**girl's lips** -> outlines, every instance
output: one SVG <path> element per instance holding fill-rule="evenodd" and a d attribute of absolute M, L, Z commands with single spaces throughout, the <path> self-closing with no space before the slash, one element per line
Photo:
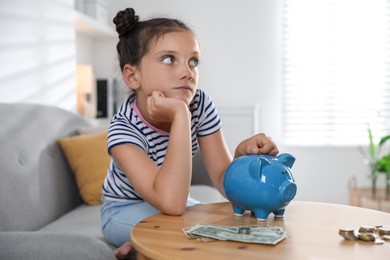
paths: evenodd
<path fill-rule="evenodd" d="M 176 89 L 183 90 L 187 90 L 192 92 L 192 88 L 188 86 L 181 86 Z"/>

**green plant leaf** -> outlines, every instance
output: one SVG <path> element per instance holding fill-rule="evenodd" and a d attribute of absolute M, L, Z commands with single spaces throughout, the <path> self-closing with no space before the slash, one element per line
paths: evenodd
<path fill-rule="evenodd" d="M 379 146 L 382 146 L 386 141 L 390 140 L 390 135 L 388 135 L 386 136 L 381 138 L 380 143 L 379 141 Z"/>
<path fill-rule="evenodd" d="M 377 163 L 377 168 L 378 172 L 386 173 L 389 174 L 390 172 L 390 154 L 386 154 L 379 159 Z"/>
<path fill-rule="evenodd" d="M 376 155 L 376 150 L 375 145 L 373 141 L 373 139 L 372 132 L 370 128 L 368 128 L 368 132 L 370 145 L 370 154 L 372 159 L 374 159 Z"/>

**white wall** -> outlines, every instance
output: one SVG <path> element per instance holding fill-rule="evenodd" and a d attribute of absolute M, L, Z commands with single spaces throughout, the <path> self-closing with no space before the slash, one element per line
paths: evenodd
<path fill-rule="evenodd" d="M 282 92 L 281 79 L 282 71 L 281 67 L 282 27 L 281 13 L 282 0 L 248 0 L 244 1 L 222 0 L 200 0 L 196 1 L 168 0 L 163 1 L 157 0 L 140 1 L 130 0 L 111 1 L 111 18 L 118 11 L 127 7 L 133 7 L 142 19 L 162 15 L 181 19 L 193 28 L 197 34 L 201 44 L 200 87 L 209 93 L 218 106 L 261 104 L 260 130 L 270 135 L 279 146 L 281 152 L 287 152 L 293 154 L 296 158 L 296 162 L 293 168 L 298 187 L 298 193 L 296 199 L 303 200 L 328 202 L 348 204 L 348 180 L 353 176 L 357 176 L 359 184 L 368 184 L 368 168 L 363 163 L 362 157 L 357 147 L 289 147 L 284 145 L 281 136 L 282 125 L 281 118 L 281 97 Z M 238 125 L 236 131 L 241 130 Z"/>
<path fill-rule="evenodd" d="M 82 33 L 78 33 L 76 38 L 77 42 L 76 46 L 77 48 L 77 64 L 93 64 L 93 69 L 94 75 L 98 78 L 121 78 L 118 62 L 116 55 L 116 48 L 117 38 L 112 38 L 108 37 L 102 38 L 95 38 Z"/>

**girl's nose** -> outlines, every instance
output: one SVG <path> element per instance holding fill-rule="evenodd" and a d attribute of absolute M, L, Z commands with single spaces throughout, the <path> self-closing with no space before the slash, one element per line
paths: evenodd
<path fill-rule="evenodd" d="M 180 66 L 180 78 L 183 79 L 192 79 L 194 74 L 194 73 L 191 67 L 187 64 L 182 64 L 184 65 Z"/>

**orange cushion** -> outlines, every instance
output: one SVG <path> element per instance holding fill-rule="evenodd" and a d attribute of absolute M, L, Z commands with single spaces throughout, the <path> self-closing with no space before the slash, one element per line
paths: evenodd
<path fill-rule="evenodd" d="M 58 140 L 60 146 L 64 153 L 69 165 L 75 176 L 77 185 L 82 198 L 86 204 L 93 205 L 101 204 L 102 190 L 102 185 L 106 175 L 110 160 L 110 157 L 107 152 L 107 130 L 96 134 L 86 135 L 79 135 Z"/>

